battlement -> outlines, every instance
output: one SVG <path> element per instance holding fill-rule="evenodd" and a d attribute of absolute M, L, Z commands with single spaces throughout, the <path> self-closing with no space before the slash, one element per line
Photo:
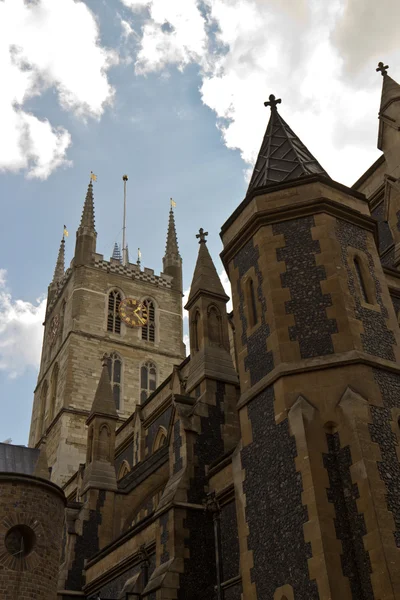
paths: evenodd
<path fill-rule="evenodd" d="M 154 270 L 145 267 L 142 271 L 138 264 L 134 263 L 129 263 L 126 265 L 122 265 L 119 260 L 111 258 L 110 261 L 105 260 L 102 254 L 96 254 L 95 259 L 94 266 L 108 272 L 116 273 L 122 275 L 127 276 L 133 279 L 144 281 L 161 287 L 171 289 L 173 277 L 161 272 L 160 275 L 155 275 Z"/>

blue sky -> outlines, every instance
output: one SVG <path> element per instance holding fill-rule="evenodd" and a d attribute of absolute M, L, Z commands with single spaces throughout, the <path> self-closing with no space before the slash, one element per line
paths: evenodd
<path fill-rule="evenodd" d="M 284 99 L 279 111 L 334 178 L 349 185 L 377 158 L 376 139 L 381 80 L 374 70 L 379 59 L 390 63 L 390 74 L 400 80 L 400 56 L 394 24 L 400 16 L 398 1 L 388 2 L 377 29 L 376 7 L 372 0 L 361 3 L 336 0 L 323 7 L 314 0 L 298 0 L 295 10 L 290 0 L 110 0 L 106 1 L 40 0 L 26 4 L 21 0 L 6 0 L 0 3 L 0 72 L 4 73 L 0 106 L 0 199 L 2 210 L 0 249 L 0 441 L 11 437 L 14 443 L 26 443 L 40 352 L 44 299 L 51 279 L 64 223 L 70 232 L 66 247 L 67 265 L 72 257 L 75 235 L 91 170 L 99 176 L 95 188 L 96 227 L 98 232 L 98 251 L 110 257 L 114 241 L 121 241 L 123 174 L 128 173 L 128 238 L 131 260 L 140 246 L 143 265 L 160 272 L 165 243 L 170 195 L 175 199 L 178 239 L 184 262 L 184 287 L 189 287 L 197 251 L 195 235 L 201 225 L 209 231 L 209 248 L 221 272 L 219 228 L 244 196 L 250 171 L 269 117 L 263 103 L 271 92 Z"/>

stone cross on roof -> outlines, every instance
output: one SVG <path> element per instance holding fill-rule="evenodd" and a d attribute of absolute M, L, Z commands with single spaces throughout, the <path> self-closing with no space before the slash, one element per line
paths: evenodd
<path fill-rule="evenodd" d="M 281 99 L 276 99 L 276 98 L 272 93 L 269 97 L 269 101 L 265 102 L 264 101 L 264 106 L 269 106 L 271 107 L 271 111 L 276 110 L 277 110 L 277 104 L 281 103 L 282 102 Z"/>
<path fill-rule="evenodd" d="M 206 243 L 206 239 L 205 239 L 208 234 L 208 232 L 204 232 L 204 229 L 202 228 L 199 229 L 199 234 L 196 234 L 196 238 L 199 238 L 199 243 Z"/>
<path fill-rule="evenodd" d="M 384 63 L 379 61 L 378 66 L 376 69 L 377 72 L 381 72 L 382 76 L 386 75 L 387 74 L 387 70 L 389 67 L 388 65 L 384 65 Z"/>

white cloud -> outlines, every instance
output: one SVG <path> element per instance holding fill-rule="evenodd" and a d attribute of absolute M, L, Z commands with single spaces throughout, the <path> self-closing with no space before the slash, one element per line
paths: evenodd
<path fill-rule="evenodd" d="M 227 147 L 239 149 L 245 162 L 252 165 L 256 157 L 269 115 L 263 104 L 271 92 L 282 99 L 281 114 L 331 175 L 340 181 L 350 184 L 379 156 L 376 148 L 377 120 L 381 80 L 375 72 L 375 65 L 380 59 L 400 65 L 400 54 L 397 41 L 396 16 L 400 18 L 400 5 L 397 0 L 387 0 L 384 11 L 372 0 L 334 0 L 328 3 L 315 0 L 300 0 L 294 4 L 291 0 L 243 0 L 236 2 L 227 0 L 191 0 L 166 2 L 162 0 L 122 0 L 135 11 L 147 9 L 148 13 L 136 62 L 136 73 L 162 72 L 170 64 L 182 69 L 192 61 L 200 64 L 202 81 L 200 91 L 204 103 L 216 112 L 217 122 Z M 376 36 L 376 23 L 379 18 L 379 41 Z"/>
<path fill-rule="evenodd" d="M 5 269 L 0 269 L 0 370 L 7 372 L 9 378 L 15 378 L 23 374 L 28 367 L 38 368 L 40 360 L 43 332 L 42 324 L 45 316 L 46 300 L 42 297 L 33 304 L 19 299 L 14 299 L 7 287 L 6 281 L 7 273 Z"/>
<path fill-rule="evenodd" d="M 42 0 L 38 2 L 25 2 L 21 0 L 3 0 L 0 4 L 0 70 L 2 77 L 2 91 L 0 97 L 0 171 L 13 171 L 26 170 L 29 177 L 45 179 L 57 167 L 70 164 L 65 155 L 71 141 L 71 136 L 65 128 L 50 123 L 47 119 L 39 118 L 27 110 L 26 102 L 50 89 L 55 92 L 61 107 L 81 118 L 100 118 L 106 105 L 112 101 L 113 90 L 107 79 L 107 69 L 118 60 L 115 53 L 100 46 L 98 24 L 86 4 L 78 0 Z"/>

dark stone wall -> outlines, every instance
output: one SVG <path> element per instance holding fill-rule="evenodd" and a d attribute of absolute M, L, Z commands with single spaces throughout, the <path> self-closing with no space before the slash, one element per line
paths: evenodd
<path fill-rule="evenodd" d="M 349 290 L 355 301 L 355 316 L 363 323 L 364 331 L 361 336 L 364 351 L 369 354 L 377 356 L 381 358 L 394 361 L 395 357 L 393 347 L 396 343 L 394 335 L 392 331 L 388 329 L 386 321 L 388 313 L 382 299 L 382 292 L 380 283 L 376 276 L 373 260 L 367 246 L 367 232 L 354 224 L 337 219 L 336 231 L 337 237 L 342 247 L 342 262 L 347 271 Z M 369 271 L 375 286 L 376 296 L 377 302 L 381 310 L 380 312 L 361 305 L 361 302 L 354 278 L 353 271 L 347 261 L 349 247 L 361 250 L 367 256 Z"/>
<path fill-rule="evenodd" d="M 377 443 L 380 447 L 382 460 L 378 464 L 378 468 L 381 478 L 385 484 L 387 492 L 386 497 L 388 510 L 392 511 L 396 529 L 394 536 L 397 547 L 400 547 L 400 465 L 396 451 L 398 446 L 397 438 L 391 427 L 392 423 L 391 408 L 400 408 L 400 377 L 396 374 L 376 369 L 374 372 L 374 378 L 380 389 L 383 400 L 384 407 L 375 406 L 371 406 L 372 423 L 369 427 L 372 441 Z"/>
<path fill-rule="evenodd" d="M 279 424 L 275 424 L 273 387 L 269 387 L 248 404 L 248 415 L 251 422 L 253 442 L 243 449 L 241 454 L 242 466 L 247 474 L 242 487 L 246 498 L 246 519 L 249 527 L 248 548 L 253 551 L 254 566 L 251 573 L 252 581 L 256 583 L 258 600 L 272 600 L 276 589 L 286 584 L 292 585 L 296 600 L 315 600 L 319 599 L 316 581 L 309 581 L 308 560 L 312 556 L 310 543 L 304 541 L 303 525 L 308 521 L 308 510 L 302 503 L 302 482 L 300 473 L 296 472 L 295 460 L 297 453 L 295 439 L 290 434 L 287 418 Z"/>
<path fill-rule="evenodd" d="M 391 297 L 395 313 L 397 318 L 399 318 L 400 306 L 400 298 L 396 296 L 392 295 L 391 296 Z"/>
<path fill-rule="evenodd" d="M 127 580 L 131 578 L 141 570 L 139 563 L 126 571 L 102 587 L 99 593 L 101 600 L 114 600 L 118 599 L 119 595 L 123 588 Z"/>
<path fill-rule="evenodd" d="M 266 320 L 266 302 L 262 290 L 263 277 L 258 262 L 260 256 L 258 246 L 254 246 L 253 240 L 250 240 L 237 254 L 234 260 L 234 265 L 239 271 L 238 291 L 239 303 L 239 313 L 242 325 L 242 344 L 247 347 L 247 356 L 244 364 L 245 370 L 250 372 L 250 377 L 251 385 L 253 385 L 263 377 L 269 373 L 274 368 L 273 357 L 273 353 L 267 350 L 267 339 L 270 334 L 270 328 Z M 248 326 L 244 308 L 244 291 L 242 288 L 242 279 L 251 267 L 254 267 L 257 278 L 257 282 L 255 282 L 258 297 L 261 308 L 261 323 L 254 333 L 249 336 L 247 335 Z"/>
<path fill-rule="evenodd" d="M 99 549 L 99 544 L 98 529 L 102 521 L 102 517 L 101 510 L 104 505 L 106 492 L 102 489 L 99 493 L 95 510 L 89 510 L 89 519 L 83 522 L 83 526 L 82 535 L 77 535 L 74 552 L 74 558 L 71 565 L 66 582 L 66 589 L 76 591 L 81 591 L 85 583 L 85 578 L 83 572 L 85 561 L 95 554 Z"/>
<path fill-rule="evenodd" d="M 384 219 L 384 211 L 385 213 L 384 200 L 380 204 L 375 207 L 371 214 L 378 222 L 378 229 L 379 251 L 380 255 L 389 248 L 393 243 L 393 239 L 391 231 L 388 223 Z"/>
<path fill-rule="evenodd" d="M 180 450 L 182 446 L 182 438 L 180 434 L 180 420 L 178 420 L 174 423 L 173 432 L 173 451 L 174 461 L 173 470 L 173 474 L 175 474 L 181 470 L 183 466 L 183 460 L 180 454 Z"/>
<path fill-rule="evenodd" d="M 172 411 L 172 407 L 170 407 L 165 411 L 153 422 L 151 424 L 146 431 L 146 436 L 145 440 L 146 448 L 148 454 L 152 452 L 154 441 L 160 426 L 164 426 L 168 433 L 170 424 Z"/>
<path fill-rule="evenodd" d="M 220 516 L 221 534 L 222 565 L 223 577 L 223 581 L 226 581 L 240 575 L 239 564 L 239 559 L 240 555 L 236 511 L 236 506 L 234 500 L 222 507 Z"/>
<path fill-rule="evenodd" d="M 168 523 L 169 517 L 169 513 L 167 512 L 160 517 L 159 522 L 160 527 L 161 531 L 160 539 L 162 548 L 160 559 L 160 565 L 168 561 L 170 557 L 169 556 L 168 548 L 167 544 L 169 539 Z"/>
<path fill-rule="evenodd" d="M 114 462 L 117 475 L 118 475 L 121 466 L 125 459 L 126 460 L 132 469 L 133 463 L 133 439 L 128 446 L 116 457 Z"/>
<path fill-rule="evenodd" d="M 374 600 L 370 574 L 372 570 L 368 552 L 364 549 L 363 536 L 367 533 L 364 516 L 358 513 L 356 501 L 359 497 L 358 484 L 353 484 L 350 471 L 352 460 L 349 445 L 341 449 L 338 432 L 334 434 L 327 434 L 327 438 L 329 453 L 324 455 L 324 465 L 328 472 L 330 487 L 327 492 L 329 502 L 334 504 L 336 517 L 334 521 L 337 538 L 342 542 L 342 551 L 341 560 L 343 573 L 349 580 L 353 598 L 364 600 Z"/>
<path fill-rule="evenodd" d="M 206 511 L 192 510 L 188 510 L 186 519 L 184 519 L 184 527 L 188 529 L 189 535 L 185 540 L 185 547 L 189 549 L 190 558 L 184 560 L 184 573 L 180 575 L 180 587 L 178 591 L 178 600 L 214 600 L 216 596 L 215 590 L 216 578 L 216 567 L 214 545 L 214 536 L 212 515 Z"/>
<path fill-rule="evenodd" d="M 239 582 L 234 585 L 224 589 L 223 596 L 223 600 L 241 600 L 242 596 L 241 597 L 242 591 L 242 586 L 241 582 Z"/>
<path fill-rule="evenodd" d="M 299 342 L 301 358 L 307 358 L 335 353 L 331 336 L 338 331 L 336 320 L 327 318 L 326 308 L 332 305 L 331 294 L 323 294 L 320 282 L 326 279 L 325 267 L 316 265 L 315 255 L 321 253 L 319 241 L 312 238 L 312 229 L 315 225 L 314 217 L 304 217 L 273 225 L 273 235 L 283 234 L 285 239 L 285 247 L 277 249 L 277 260 L 285 262 L 286 272 L 281 274 L 282 288 L 289 288 L 291 300 L 285 302 L 286 314 L 293 314 L 295 319 L 295 325 L 288 328 L 290 340 Z"/>

